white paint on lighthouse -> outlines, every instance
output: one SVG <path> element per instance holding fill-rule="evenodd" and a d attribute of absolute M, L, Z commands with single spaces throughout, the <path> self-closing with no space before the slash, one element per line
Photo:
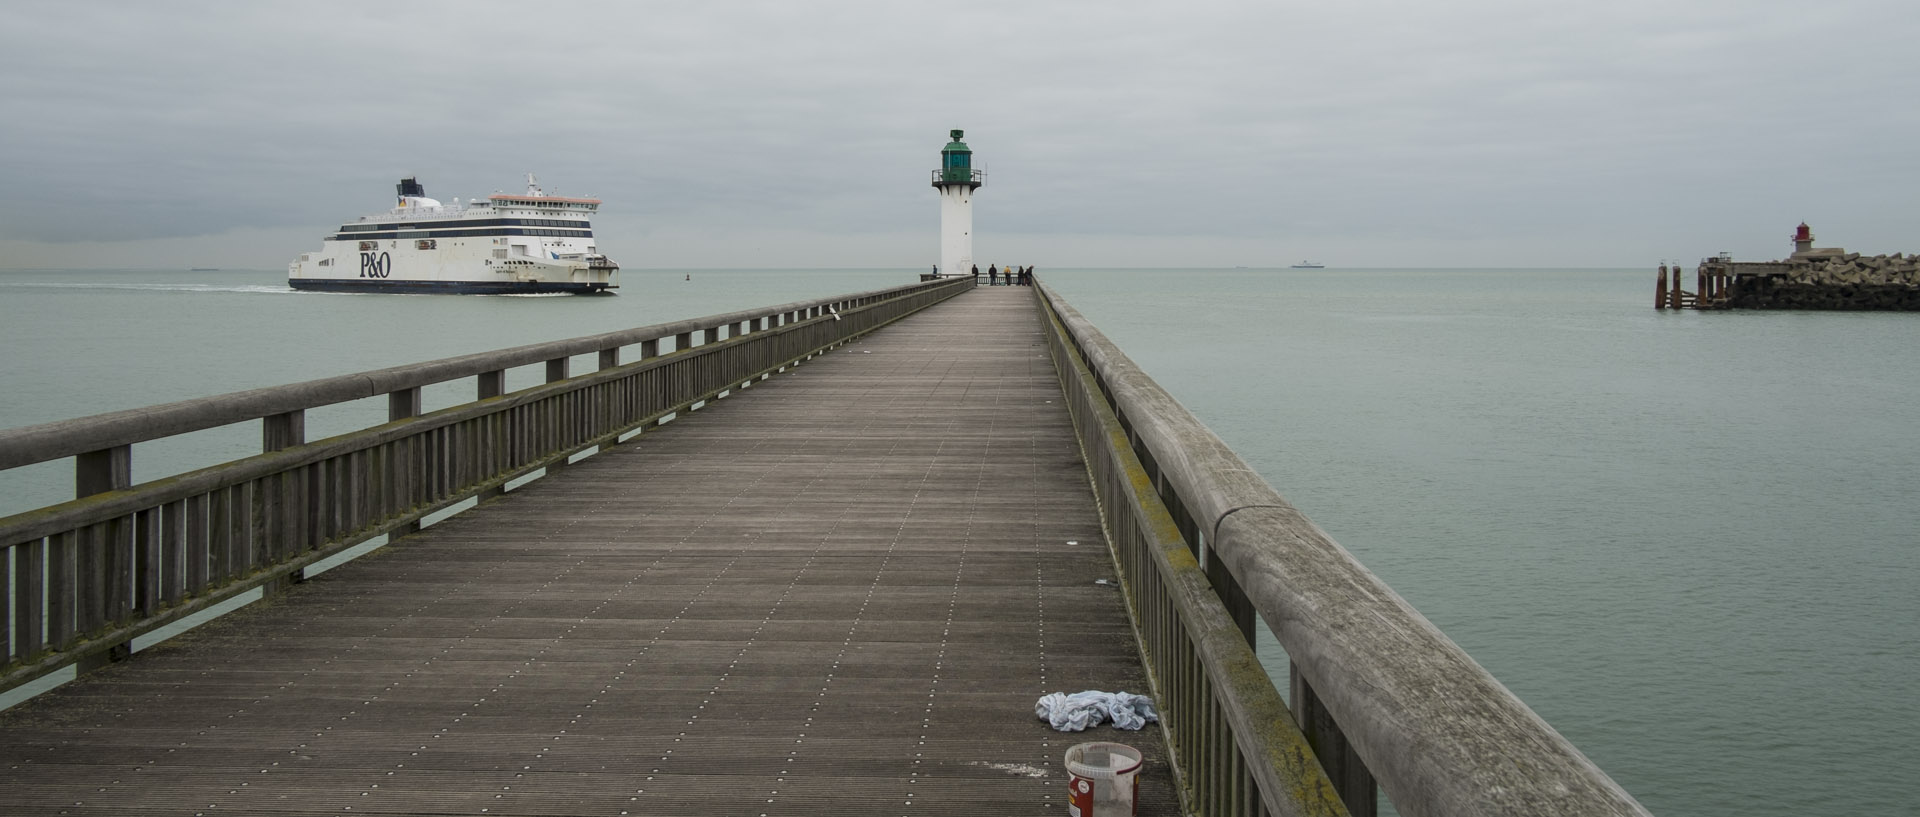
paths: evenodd
<path fill-rule="evenodd" d="M 939 274 L 943 276 L 972 275 L 973 255 L 971 201 L 973 192 L 984 184 L 984 173 L 971 167 L 971 150 L 961 141 L 964 131 L 956 129 L 949 132 L 952 140 L 942 151 L 941 167 L 933 172 L 932 184 L 940 193 L 941 240 Z"/>
<path fill-rule="evenodd" d="M 940 188 L 940 213 L 941 223 L 940 272 L 942 276 L 970 274 L 972 263 L 972 245 L 971 188 L 966 185 L 948 185 Z"/>

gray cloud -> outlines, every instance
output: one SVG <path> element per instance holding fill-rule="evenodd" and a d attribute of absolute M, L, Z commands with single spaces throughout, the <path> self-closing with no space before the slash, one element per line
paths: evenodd
<path fill-rule="evenodd" d="M 52 4 L 12 8 L 1 36 L 0 246 L 13 265 L 112 265 L 130 256 L 173 267 L 195 260 L 194 236 L 269 268 L 309 248 L 338 220 L 383 208 L 397 176 L 417 173 L 438 197 L 484 195 L 536 170 L 552 190 L 603 196 L 602 245 L 629 266 L 921 266 L 935 254 L 936 201 L 925 180 L 948 128 L 963 127 L 991 176 L 975 207 L 982 253 L 1017 252 L 1048 265 L 1282 263 L 1306 255 L 1352 265 L 1488 264 L 1637 265 L 1731 249 L 1747 257 L 1777 257 L 1798 220 L 1813 221 L 1823 240 L 1869 251 L 1917 250 L 1910 193 L 1920 168 L 1910 147 L 1920 82 L 1907 65 L 1920 17 L 1906 2 L 1619 2 L 1580 8 L 1527 2 L 1169 3 L 570 3 L 543 7 L 474 1 L 374 6 L 205 2 Z"/>

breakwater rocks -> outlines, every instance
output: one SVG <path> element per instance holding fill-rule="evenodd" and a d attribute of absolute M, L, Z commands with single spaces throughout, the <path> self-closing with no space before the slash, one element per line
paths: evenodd
<path fill-rule="evenodd" d="M 1865 256 L 1855 252 L 1809 257 L 1800 254 L 1783 262 L 1759 264 L 1732 262 L 1732 285 L 1727 289 L 1725 306 L 1732 308 L 1767 309 L 1920 311 L 1920 257 L 1904 254 Z"/>

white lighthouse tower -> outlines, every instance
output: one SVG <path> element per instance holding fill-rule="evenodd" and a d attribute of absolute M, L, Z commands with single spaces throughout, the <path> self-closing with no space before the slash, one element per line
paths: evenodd
<path fill-rule="evenodd" d="M 941 247 L 939 275 L 943 277 L 971 275 L 973 265 L 971 199 L 973 192 L 984 184 L 984 173 L 971 167 L 971 150 L 962 142 L 963 130 L 950 130 L 952 141 L 941 150 L 941 166 L 932 173 L 932 186 L 940 191 Z"/>

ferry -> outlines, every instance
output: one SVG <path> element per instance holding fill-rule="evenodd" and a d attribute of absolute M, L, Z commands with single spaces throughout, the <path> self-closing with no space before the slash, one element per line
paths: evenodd
<path fill-rule="evenodd" d="M 1290 266 L 1294 269 L 1324 269 L 1326 265 L 1304 260 L 1301 262 Z"/>
<path fill-rule="evenodd" d="M 457 197 L 449 206 L 426 196 L 424 186 L 412 176 L 397 183 L 397 204 L 387 212 L 361 217 L 324 239 L 321 251 L 305 253 L 289 265 L 289 287 L 301 291 L 356 292 L 525 294 L 548 293 L 613 294 L 618 266 L 596 249 L 589 221 L 602 202 L 591 198 L 571 198 L 545 194 L 529 172 L 525 194 L 496 194 L 462 204 Z"/>

